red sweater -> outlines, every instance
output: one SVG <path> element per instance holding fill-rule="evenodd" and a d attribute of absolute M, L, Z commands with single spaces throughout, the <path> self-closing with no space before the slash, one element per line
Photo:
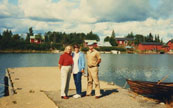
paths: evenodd
<path fill-rule="evenodd" d="M 69 53 L 65 53 L 61 55 L 59 60 L 59 64 L 63 66 L 66 66 L 73 65 L 73 60 L 72 55 L 68 54 Z"/>

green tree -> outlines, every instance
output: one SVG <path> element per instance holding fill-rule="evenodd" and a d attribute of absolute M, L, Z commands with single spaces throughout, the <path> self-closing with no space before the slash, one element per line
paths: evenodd
<path fill-rule="evenodd" d="M 111 37 L 110 37 L 109 41 L 112 46 L 117 46 L 118 45 L 115 38 Z"/>
<path fill-rule="evenodd" d="M 42 40 L 42 36 L 41 33 L 37 33 L 39 34 L 35 35 L 35 38 L 38 39 Z"/>
<path fill-rule="evenodd" d="M 32 27 L 30 27 L 29 30 L 29 35 L 32 36 L 34 35 Z"/>
<path fill-rule="evenodd" d="M 33 36 L 34 35 L 32 27 L 30 27 L 29 30 L 28 34 L 27 32 L 26 42 L 30 42 L 30 36 Z"/>
<path fill-rule="evenodd" d="M 156 34 L 155 37 L 154 41 L 157 42 L 161 42 L 159 35 L 157 36 Z"/>
<path fill-rule="evenodd" d="M 30 41 L 30 36 L 28 32 L 27 35 L 27 36 L 25 41 L 29 43 Z"/>
<path fill-rule="evenodd" d="M 57 32 L 53 32 L 53 43 L 56 43 L 57 38 L 56 33 Z"/>
<path fill-rule="evenodd" d="M 56 43 L 61 43 L 61 42 L 63 38 L 62 32 L 55 32 L 56 38 Z"/>
<path fill-rule="evenodd" d="M 48 37 L 48 41 L 49 43 L 53 42 L 53 37 L 51 36 L 53 36 L 51 31 L 49 31 L 45 33 L 45 37 L 46 35 Z"/>
<path fill-rule="evenodd" d="M 115 37 L 115 33 L 113 29 L 111 36 L 110 38 L 109 36 L 109 41 L 112 46 L 117 46 L 118 45 L 116 40 Z M 107 39 L 108 39 L 108 38 L 107 37 Z"/>
<path fill-rule="evenodd" d="M 20 40 L 20 38 L 19 34 L 14 34 L 12 38 L 15 40 Z"/>
<path fill-rule="evenodd" d="M 111 37 L 115 38 L 115 33 L 113 29 L 111 36 Z"/>
<path fill-rule="evenodd" d="M 104 38 L 104 42 L 109 42 L 110 38 L 111 37 L 107 36 Z"/>
<path fill-rule="evenodd" d="M 133 41 L 128 41 L 127 45 L 131 46 L 133 43 Z"/>
<path fill-rule="evenodd" d="M 160 42 L 163 44 L 164 43 L 163 40 L 162 38 Z"/>
<path fill-rule="evenodd" d="M 153 42 L 153 37 L 152 33 L 148 33 L 150 34 L 146 37 L 146 42 Z"/>
<path fill-rule="evenodd" d="M 132 31 L 131 33 L 126 36 L 126 38 L 134 38 L 135 37 Z"/>
<path fill-rule="evenodd" d="M 5 41 L 8 40 L 6 41 L 11 40 L 13 34 L 12 34 L 11 30 L 7 30 L 9 29 L 5 30 L 4 30 L 2 35 L 2 39 L 4 39 Z"/>
<path fill-rule="evenodd" d="M 5 30 L 4 30 L 2 34 L 2 38 L 0 44 L 0 49 L 7 49 L 11 48 L 13 43 L 12 40 L 12 35 L 13 35 L 11 30 L 7 30 L 9 29 Z"/>
<path fill-rule="evenodd" d="M 98 35 L 93 33 L 92 32 L 92 31 L 88 33 L 87 34 L 85 38 L 85 39 L 92 40 L 100 41 L 100 39 Z"/>
<path fill-rule="evenodd" d="M 44 42 L 48 43 L 49 42 L 48 38 L 49 37 L 45 35 L 45 41 Z"/>
<path fill-rule="evenodd" d="M 67 34 L 65 33 L 63 33 L 63 35 L 62 44 L 65 45 L 69 44 L 69 39 Z"/>
<path fill-rule="evenodd" d="M 145 37 L 144 36 L 140 34 L 136 34 L 135 37 L 135 43 L 134 41 L 135 45 L 137 45 L 142 42 L 145 42 Z"/>
<path fill-rule="evenodd" d="M 2 36 L 0 32 L 0 41 L 2 38 Z"/>

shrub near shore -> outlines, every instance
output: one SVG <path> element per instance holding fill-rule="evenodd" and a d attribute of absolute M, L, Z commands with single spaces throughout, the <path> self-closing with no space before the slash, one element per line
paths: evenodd
<path fill-rule="evenodd" d="M 108 51 L 115 50 L 123 52 L 127 51 L 125 50 L 127 49 L 120 47 L 100 47 L 95 49 L 98 51 Z M 88 51 L 88 48 L 82 48 L 81 50 L 85 52 Z"/>

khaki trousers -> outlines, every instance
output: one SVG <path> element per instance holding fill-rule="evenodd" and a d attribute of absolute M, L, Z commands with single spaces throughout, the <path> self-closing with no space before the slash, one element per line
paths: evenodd
<path fill-rule="evenodd" d="M 88 66 L 88 75 L 87 79 L 88 83 L 87 88 L 87 95 L 90 95 L 92 91 L 93 87 L 93 81 L 95 84 L 95 94 L 96 96 L 100 96 L 101 95 L 100 92 L 100 87 L 98 75 L 98 67 L 94 67 L 90 68 Z"/>
<path fill-rule="evenodd" d="M 68 96 L 69 84 L 72 70 L 72 66 L 62 66 L 61 71 L 61 96 Z"/>

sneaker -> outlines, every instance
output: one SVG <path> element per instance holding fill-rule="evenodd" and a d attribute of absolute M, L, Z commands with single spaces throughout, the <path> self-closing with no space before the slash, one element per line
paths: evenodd
<path fill-rule="evenodd" d="M 81 98 L 81 95 L 77 94 L 72 97 L 74 98 Z"/>

